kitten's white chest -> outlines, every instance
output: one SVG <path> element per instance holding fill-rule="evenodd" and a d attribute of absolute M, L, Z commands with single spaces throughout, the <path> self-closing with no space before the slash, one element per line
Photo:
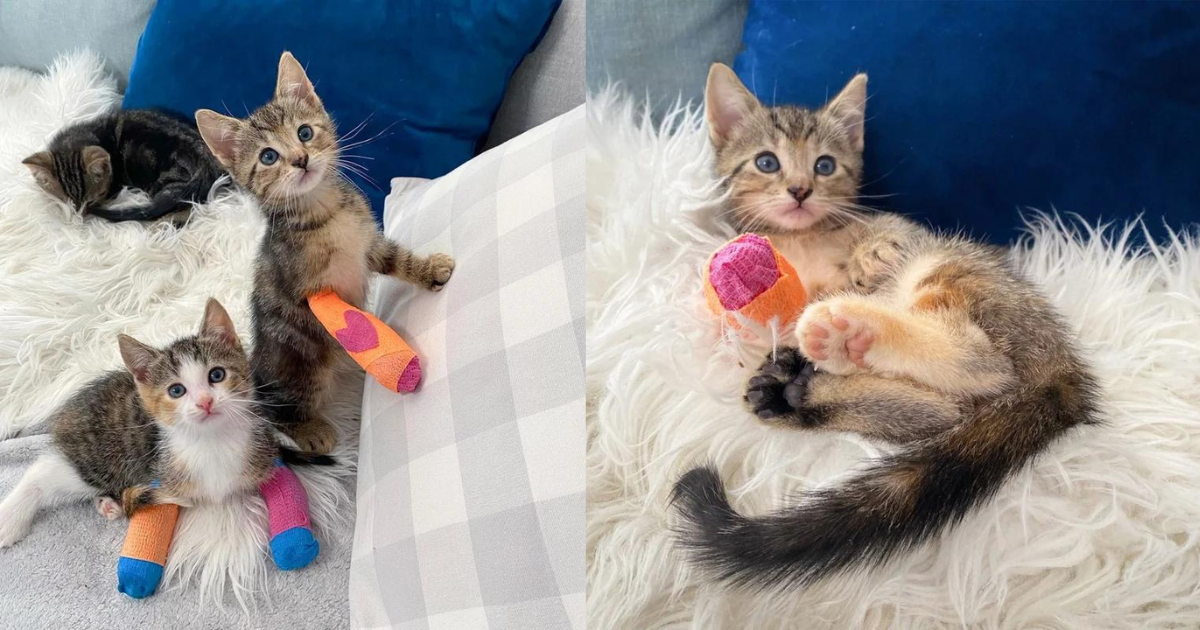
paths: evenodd
<path fill-rule="evenodd" d="M 168 438 L 173 463 L 193 485 L 199 498 L 213 502 L 220 502 L 233 493 L 241 490 L 245 479 L 246 465 L 252 438 L 249 428 L 244 423 L 227 421 L 219 430 L 187 435 L 175 435 Z"/>
<path fill-rule="evenodd" d="M 780 237 L 774 236 L 771 240 L 797 272 L 809 296 L 810 300 L 827 292 L 839 290 L 846 287 L 849 281 L 845 266 L 849 256 L 849 239 L 837 233 L 831 234 Z"/>

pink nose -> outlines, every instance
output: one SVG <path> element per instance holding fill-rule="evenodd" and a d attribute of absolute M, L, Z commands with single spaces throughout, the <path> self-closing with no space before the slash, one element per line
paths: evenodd
<path fill-rule="evenodd" d="M 205 396 L 197 403 L 197 407 L 204 410 L 206 414 L 211 414 L 211 409 L 213 402 L 212 398 L 209 396 Z"/>

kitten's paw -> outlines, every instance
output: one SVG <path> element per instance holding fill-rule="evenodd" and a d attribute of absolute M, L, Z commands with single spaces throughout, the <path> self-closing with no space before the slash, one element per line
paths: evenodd
<path fill-rule="evenodd" d="M 123 515 L 123 511 L 119 502 L 110 497 L 105 496 L 94 498 L 93 502 L 96 509 L 99 514 L 108 520 L 114 520 Z"/>
<path fill-rule="evenodd" d="M 336 431 L 332 424 L 322 419 L 310 419 L 309 421 L 296 427 L 289 434 L 296 443 L 299 450 L 309 454 L 324 455 L 330 453 L 337 444 L 337 436 Z"/>
<path fill-rule="evenodd" d="M 867 318 L 835 302 L 829 303 L 819 303 L 807 309 L 797 326 L 797 333 L 802 351 L 822 370 L 836 375 L 846 375 L 869 367 L 866 356 L 877 336 L 876 328 Z"/>
<path fill-rule="evenodd" d="M 814 366 L 795 348 L 780 348 L 773 357 L 769 356 L 755 376 L 750 379 L 744 399 L 751 411 L 763 422 L 773 422 L 793 413 L 803 405 L 808 395 L 808 385 L 815 371 Z"/>
<path fill-rule="evenodd" d="M 899 242 L 891 239 L 878 239 L 859 246 L 853 253 L 848 264 L 847 270 L 851 284 L 856 290 L 866 293 L 872 292 L 881 284 L 883 280 L 895 272 L 896 267 L 902 258 L 903 252 Z"/>
<path fill-rule="evenodd" d="M 429 261 L 429 274 L 427 280 L 427 288 L 432 291 L 440 291 L 449 280 L 455 267 L 455 261 L 450 255 L 439 253 L 430 256 Z"/>

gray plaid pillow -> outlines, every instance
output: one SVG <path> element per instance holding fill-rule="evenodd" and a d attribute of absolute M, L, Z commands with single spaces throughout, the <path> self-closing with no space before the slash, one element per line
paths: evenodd
<path fill-rule="evenodd" d="M 375 312 L 403 335 L 422 357 L 425 378 L 419 391 L 405 396 L 388 391 L 369 378 L 364 396 L 356 528 L 351 580 L 351 614 L 355 628 L 584 628 L 584 226 L 584 110 L 582 106 L 485 153 L 437 181 L 395 179 L 385 209 L 385 233 L 421 253 L 448 252 L 458 260 L 454 276 L 442 293 L 430 293 L 386 279 L 376 284 Z"/>

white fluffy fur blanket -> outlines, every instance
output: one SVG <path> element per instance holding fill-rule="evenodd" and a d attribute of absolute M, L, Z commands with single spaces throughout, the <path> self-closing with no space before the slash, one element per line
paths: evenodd
<path fill-rule="evenodd" d="M 150 343 L 162 343 L 197 329 L 206 298 L 214 295 L 227 307 L 248 343 L 252 262 L 263 223 L 252 199 L 239 193 L 227 193 L 197 208 L 187 226 L 177 229 L 166 224 L 112 223 L 80 217 L 41 193 L 20 160 L 43 147 L 55 130 L 119 105 L 120 96 L 95 55 L 81 53 L 60 58 L 46 76 L 12 68 L 0 68 L 0 440 L 0 492 L 7 493 L 31 458 L 48 446 L 43 419 L 78 386 L 104 371 L 121 366 L 115 336 L 122 331 Z M 181 597 L 194 604 L 205 595 L 222 598 L 230 592 L 245 605 L 262 599 L 291 600 L 290 594 L 273 596 L 278 579 L 265 548 L 266 532 L 261 499 L 249 496 L 246 501 L 184 511 L 168 564 L 165 591 L 138 609 L 158 626 L 167 623 L 171 604 L 193 623 L 208 618 L 178 604 Z M 3 574 L 48 573 L 32 565 L 58 566 L 62 576 L 49 572 L 52 583 L 25 582 L 4 588 L 0 608 L 7 623 L 37 620 L 39 627 L 63 627 L 65 617 L 37 615 L 39 602 L 16 594 L 56 588 L 68 592 L 77 573 L 109 576 L 67 606 L 106 606 L 121 599 L 115 588 L 115 562 L 125 523 L 105 521 L 88 505 L 58 508 L 72 515 L 66 520 L 44 513 L 27 539 L 0 553 Z M 347 490 L 355 455 L 357 423 L 348 423 L 337 458 L 346 464 L 335 469 L 301 469 L 326 546 L 316 564 L 287 578 L 299 594 L 304 592 L 304 580 L 320 580 L 326 571 L 345 571 L 353 510 Z M 348 382 L 343 418 L 356 419 L 362 378 Z M 75 565 L 86 557 L 70 549 L 93 546 L 112 564 L 104 567 Z M 344 624 L 345 575 L 338 575 L 342 610 L 321 611 Z M 333 532 L 337 532 L 346 548 L 328 544 Z M 333 553 L 344 554 L 344 562 L 330 558 Z"/>
<path fill-rule="evenodd" d="M 587 309 L 588 471 L 587 551 L 589 628 L 875 628 L 977 627 L 992 628 L 1165 628 L 1200 627 L 1200 240 L 1190 235 L 1156 247 L 1134 248 L 1125 240 L 1137 227 L 1116 231 L 1045 218 L 1030 222 L 1031 236 L 1013 254 L 1018 264 L 1067 315 L 1104 386 L 1105 427 L 1078 430 L 1005 485 L 995 499 L 929 545 L 878 570 L 841 576 L 807 590 L 759 593 L 729 590 L 706 580 L 673 548 L 667 499 L 675 479 L 696 462 L 713 461 L 726 481 L 735 507 L 753 515 L 791 504 L 803 489 L 833 482 L 881 448 L 853 436 L 815 434 L 764 427 L 739 406 L 744 383 L 765 352 L 761 346 L 724 339 L 702 301 L 700 268 L 711 252 L 733 234 L 719 219 L 706 134 L 697 111 L 677 111 L 656 127 L 629 102 L 609 93 L 589 100 Z"/>

